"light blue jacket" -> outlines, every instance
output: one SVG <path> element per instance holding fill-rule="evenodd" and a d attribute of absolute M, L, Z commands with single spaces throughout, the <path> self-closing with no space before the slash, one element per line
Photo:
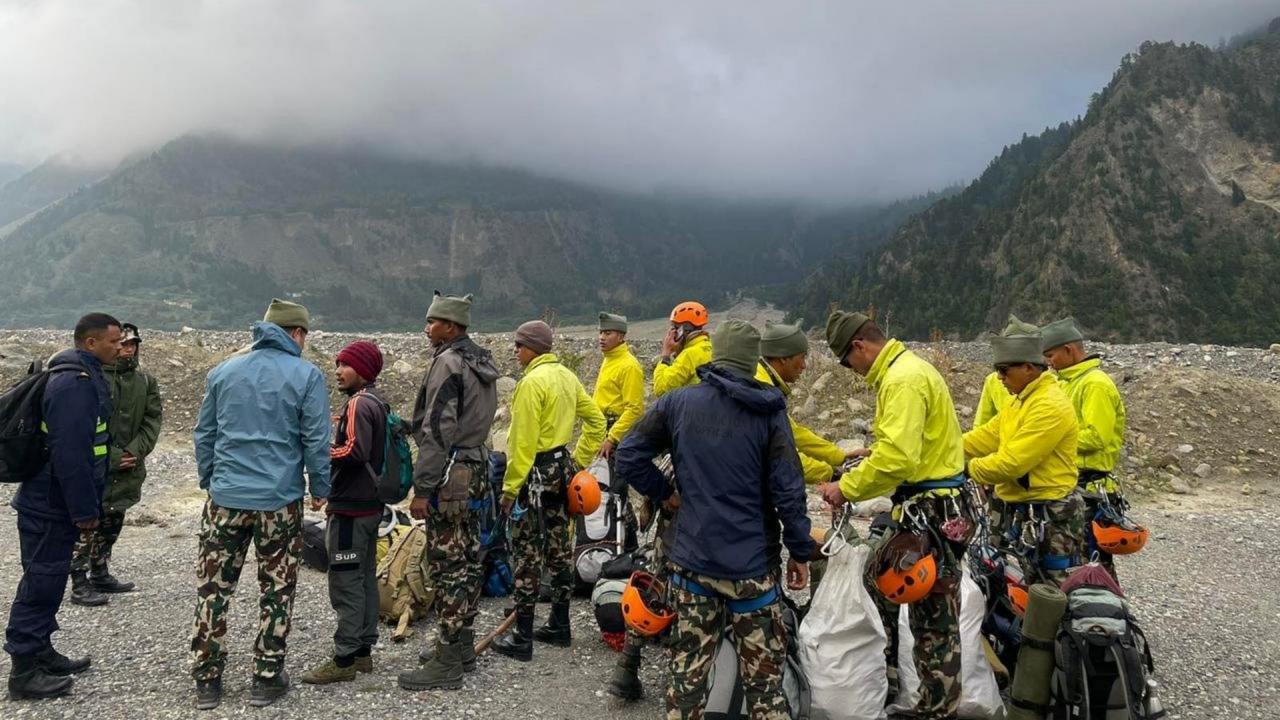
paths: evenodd
<path fill-rule="evenodd" d="M 327 499 L 330 491 L 330 416 L 324 376 L 316 366 L 302 359 L 300 349 L 281 327 L 269 322 L 256 322 L 253 327 L 253 352 L 226 360 L 210 372 L 194 435 L 200 488 L 208 490 L 214 502 L 221 507 L 272 512 L 302 498 L 306 490 L 303 478 L 304 464 L 310 479 L 310 496 Z"/>

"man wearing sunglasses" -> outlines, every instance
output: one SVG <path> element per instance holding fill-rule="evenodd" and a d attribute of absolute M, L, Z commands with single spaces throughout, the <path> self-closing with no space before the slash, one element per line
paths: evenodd
<path fill-rule="evenodd" d="M 1079 564 L 1083 538 L 1084 504 L 1076 488 L 1076 457 L 1078 426 L 1071 402 L 1047 367 L 1041 352 L 1041 337 L 1039 333 L 991 338 L 995 370 L 1014 399 L 995 418 L 963 435 L 969 476 L 976 482 L 993 487 L 995 497 L 1005 505 L 993 533 L 1003 536 L 1003 546 L 1015 554 L 1029 582 L 1046 582 L 1057 586 L 1067 577 L 1069 568 Z"/>

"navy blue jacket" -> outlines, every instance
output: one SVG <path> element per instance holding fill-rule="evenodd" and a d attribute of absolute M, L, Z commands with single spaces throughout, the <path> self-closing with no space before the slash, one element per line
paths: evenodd
<path fill-rule="evenodd" d="M 738 580 L 764 576 L 774 571 L 769 555 L 776 555 L 777 522 L 781 521 L 783 540 L 793 559 L 805 563 L 815 550 L 807 514 L 804 480 L 781 392 L 712 364 L 697 369 L 702 383 L 672 392 L 656 401 L 626 436 L 616 451 L 616 472 L 627 483 L 655 501 L 663 501 L 675 490 L 652 463 L 653 457 L 670 450 L 681 501 L 671 559 L 682 568 L 717 579 Z"/>
<path fill-rule="evenodd" d="M 98 358 L 85 351 L 72 349 L 58 353 L 49 364 L 50 369 L 67 364 L 82 364 L 87 371 L 68 371 L 56 373 L 49 378 L 43 398 L 42 411 L 49 457 L 46 463 L 36 475 L 23 482 L 11 503 L 20 512 L 52 520 L 67 520 L 78 523 L 99 518 L 108 467 L 108 442 L 107 423 L 113 412 L 109 390 Z"/>

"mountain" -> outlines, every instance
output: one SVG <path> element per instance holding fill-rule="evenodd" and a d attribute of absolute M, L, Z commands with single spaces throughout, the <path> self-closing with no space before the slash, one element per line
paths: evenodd
<path fill-rule="evenodd" d="M 877 309 L 895 335 L 922 338 L 937 332 L 968 337 L 1002 326 L 1009 311 L 1042 321 L 1073 314 L 1093 338 L 1116 340 L 1157 339 L 1256 344 L 1274 342 L 1280 329 L 1280 295 L 1273 287 L 1280 270 L 1280 22 L 1272 22 L 1269 31 L 1218 52 L 1202 46 L 1149 43 L 1124 58 L 1111 83 L 1093 98 L 1086 116 L 1008 146 L 970 186 L 907 220 L 888 242 L 855 263 L 835 264 L 808 277 L 791 297 L 795 316 L 824 317 L 830 304 Z"/>
<path fill-rule="evenodd" d="M 12 224 L 53 203 L 84 186 L 90 184 L 108 174 L 108 169 L 54 157 L 26 173 L 16 166 L 11 167 L 17 170 L 7 182 L 0 176 L 0 237 L 13 229 Z M 7 169 L 0 166 L 0 174 Z"/>
<path fill-rule="evenodd" d="M 714 305 L 745 288 L 793 283 L 833 252 L 854 250 L 883 237 L 886 213 L 880 206 L 822 211 L 790 204 L 624 195 L 506 169 L 454 166 L 390 158 L 359 150 L 293 149 L 246 144 L 222 138 L 186 137 L 174 141 L 21 222 L 0 241 L 0 293 L 12 300 L 0 308 L 0 325 L 66 325 L 87 308 L 106 308 L 153 326 L 243 327 L 273 295 L 301 298 L 329 328 L 417 328 L 433 289 L 478 294 L 477 316 L 492 329 L 548 312 L 563 320 L 592 318 L 599 309 L 613 309 L 639 316 L 660 316 L 679 300 L 695 297 Z"/>
<path fill-rule="evenodd" d="M 17 163 L 7 162 L 0 162 L 0 189 L 10 181 L 22 175 L 27 171 L 25 166 Z"/>

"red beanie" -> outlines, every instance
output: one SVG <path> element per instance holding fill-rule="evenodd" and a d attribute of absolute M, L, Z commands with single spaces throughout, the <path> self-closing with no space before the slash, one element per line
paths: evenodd
<path fill-rule="evenodd" d="M 356 341 L 343 348 L 337 355 L 335 361 L 349 366 L 368 382 L 374 382 L 381 371 L 383 364 L 383 357 L 381 351 L 374 343 L 367 341 Z"/>

